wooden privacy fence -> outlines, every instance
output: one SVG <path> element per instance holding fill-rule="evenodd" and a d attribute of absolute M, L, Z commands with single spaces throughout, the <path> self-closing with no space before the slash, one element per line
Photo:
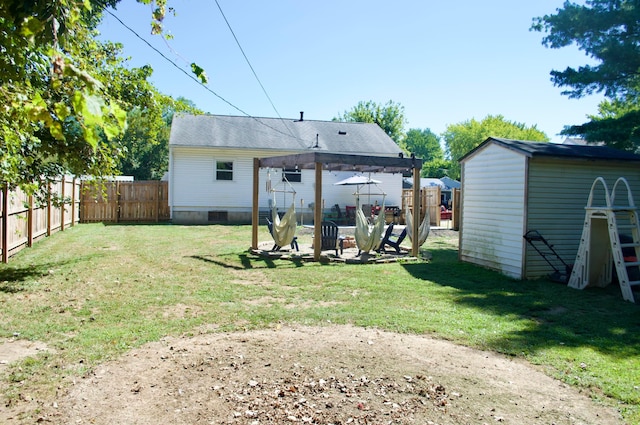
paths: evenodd
<path fill-rule="evenodd" d="M 419 197 L 420 199 L 420 218 L 424 217 L 425 211 L 428 209 L 430 217 L 430 224 L 434 226 L 441 226 L 440 208 L 441 200 L 441 189 L 438 185 L 431 187 L 425 187 L 421 188 Z M 459 226 L 460 210 L 460 189 L 452 189 L 452 228 L 457 230 Z M 402 211 L 406 210 L 407 206 L 410 207 L 413 214 L 413 197 L 411 189 L 404 189 L 402 197 Z"/>
<path fill-rule="evenodd" d="M 81 208 L 80 219 L 81 223 L 98 222 L 120 223 L 127 222 L 154 222 L 167 221 L 171 218 L 168 203 L 168 181 L 145 181 L 117 182 L 108 182 L 103 185 L 96 185 L 89 182 L 83 182 L 81 190 Z"/>
<path fill-rule="evenodd" d="M 20 189 L 9 191 L 7 184 L 3 188 L 0 195 L 1 220 L 0 218 L 2 262 L 7 263 L 9 257 L 15 254 L 25 247 L 30 246 L 40 239 L 74 225 L 79 222 L 79 201 L 80 183 L 75 179 L 63 179 L 49 185 L 46 202 L 39 202 L 32 196 L 28 195 Z M 60 203 L 59 199 L 64 199 L 65 203 Z"/>
<path fill-rule="evenodd" d="M 440 200 L 441 192 L 440 187 L 436 186 L 431 187 L 425 187 L 421 188 L 419 196 L 420 202 L 420 220 L 424 217 L 426 209 L 428 209 L 430 217 L 430 224 L 436 226 L 440 226 Z M 404 189 L 402 199 L 402 210 L 405 211 L 407 207 L 411 208 L 412 214 L 414 217 L 416 215 L 413 208 L 413 193 L 412 189 Z"/>

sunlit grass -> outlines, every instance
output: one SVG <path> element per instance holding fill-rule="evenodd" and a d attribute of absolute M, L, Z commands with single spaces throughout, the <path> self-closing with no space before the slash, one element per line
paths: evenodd
<path fill-rule="evenodd" d="M 54 394 L 58 386 L 65 385 L 66 377 L 80 374 L 135 347 L 168 335 L 190 335 L 206 329 L 229 330 L 271 327 L 283 324 L 331 325 L 345 323 L 406 333 L 427 334 L 469 346 L 519 357 L 541 366 L 549 375 L 582 389 L 603 402 L 621 409 L 629 423 L 640 423 L 640 317 L 637 306 L 623 301 L 618 287 L 578 291 L 548 281 L 518 282 L 486 269 L 458 262 L 456 248 L 450 241 L 430 237 L 424 247 L 434 256 L 430 262 L 354 265 L 288 261 L 257 257 L 248 252 L 251 238 L 250 226 L 108 226 L 93 223 L 65 230 L 19 253 L 8 264 L 0 266 L 0 337 L 14 337 L 45 342 L 52 350 L 9 367 L 1 388 L 10 399 L 21 392 L 44 396 Z M 260 238 L 266 241 L 270 236 L 262 228 Z"/>

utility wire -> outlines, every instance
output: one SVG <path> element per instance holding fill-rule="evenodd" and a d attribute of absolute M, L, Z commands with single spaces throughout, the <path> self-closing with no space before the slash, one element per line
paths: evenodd
<path fill-rule="evenodd" d="M 196 78 L 191 74 L 179 66 L 173 61 L 142 37 L 134 30 L 123 22 L 122 20 L 110 11 L 106 9 L 106 12 L 116 19 L 118 22 L 131 32 L 148 46 L 176 68 L 186 75 L 201 86 L 224 102 L 246 116 L 250 116 L 249 114 L 233 104 L 209 88 L 203 84 Z"/>
<path fill-rule="evenodd" d="M 282 120 L 281 116 L 257 74 L 249 60 L 236 35 L 221 7 L 218 0 L 214 0 L 223 18 L 244 58 L 261 88 L 263 92 L 267 98 L 273 109 L 278 117 Z M 290 131 L 289 127 L 285 125 L 286 128 Z"/>
<path fill-rule="evenodd" d="M 258 76 L 250 62 L 233 30 L 222 9 L 218 1 L 219 0 L 214 0 L 221 14 L 240 50 L 247 63 L 253 74 L 263 91 L 277 115 L 280 119 L 281 117 L 275 106 Z"/>
<path fill-rule="evenodd" d="M 151 44 L 147 40 L 141 36 L 133 29 L 126 24 L 117 16 L 109 10 L 103 10 L 114 18 L 124 27 L 132 33 L 139 39 L 158 54 L 164 59 L 192 80 L 209 92 L 224 102 L 244 115 L 252 119 L 276 132 L 288 137 L 291 137 L 305 143 L 309 143 L 302 139 L 301 139 L 290 133 L 288 134 L 259 120 L 259 119 L 251 115 L 224 98 L 205 85 L 193 75 L 182 68 Z M 290 131 L 287 125 L 284 126 Z"/>

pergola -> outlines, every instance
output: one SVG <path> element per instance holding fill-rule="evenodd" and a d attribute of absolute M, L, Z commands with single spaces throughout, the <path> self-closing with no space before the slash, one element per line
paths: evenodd
<path fill-rule="evenodd" d="M 419 197 L 420 189 L 420 172 L 423 160 L 418 158 L 390 157 L 339 154 L 322 152 L 307 152 L 303 153 L 262 158 L 254 158 L 253 181 L 252 226 L 252 249 L 258 249 L 259 205 L 259 169 L 265 168 L 315 169 L 315 197 L 314 222 L 314 239 L 317 241 L 321 239 L 322 208 L 318 207 L 322 204 L 322 170 L 339 171 L 356 171 L 365 173 L 372 172 L 401 173 L 412 172 L 413 180 L 413 207 L 420 205 Z M 419 214 L 414 214 L 415 218 L 412 222 L 412 235 L 418 235 L 419 221 Z M 417 257 L 419 248 L 417 237 L 412 237 L 412 256 Z M 321 253 L 321 244 L 317 243 L 314 246 L 314 260 L 319 262 Z"/>

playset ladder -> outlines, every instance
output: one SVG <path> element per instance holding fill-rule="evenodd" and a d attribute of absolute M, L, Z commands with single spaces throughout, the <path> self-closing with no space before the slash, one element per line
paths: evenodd
<path fill-rule="evenodd" d="M 587 203 L 583 231 L 576 259 L 567 285 L 576 289 L 583 289 L 589 286 L 606 286 L 611 282 L 613 267 L 615 268 L 623 297 L 626 301 L 635 302 L 632 287 L 640 285 L 640 280 L 630 281 L 629 274 L 640 279 L 640 225 L 638 221 L 638 214 L 628 182 L 623 178 L 618 178 L 610 195 L 605 180 L 601 177 L 597 177 L 593 183 Z M 605 205 L 596 206 L 592 203 L 597 183 L 601 183 L 604 189 Z M 615 195 L 619 184 L 625 184 L 627 191 L 627 200 L 620 205 L 616 205 Z M 621 230 L 631 238 L 621 242 Z M 625 256 L 622 249 L 630 250 L 634 254 Z"/>

